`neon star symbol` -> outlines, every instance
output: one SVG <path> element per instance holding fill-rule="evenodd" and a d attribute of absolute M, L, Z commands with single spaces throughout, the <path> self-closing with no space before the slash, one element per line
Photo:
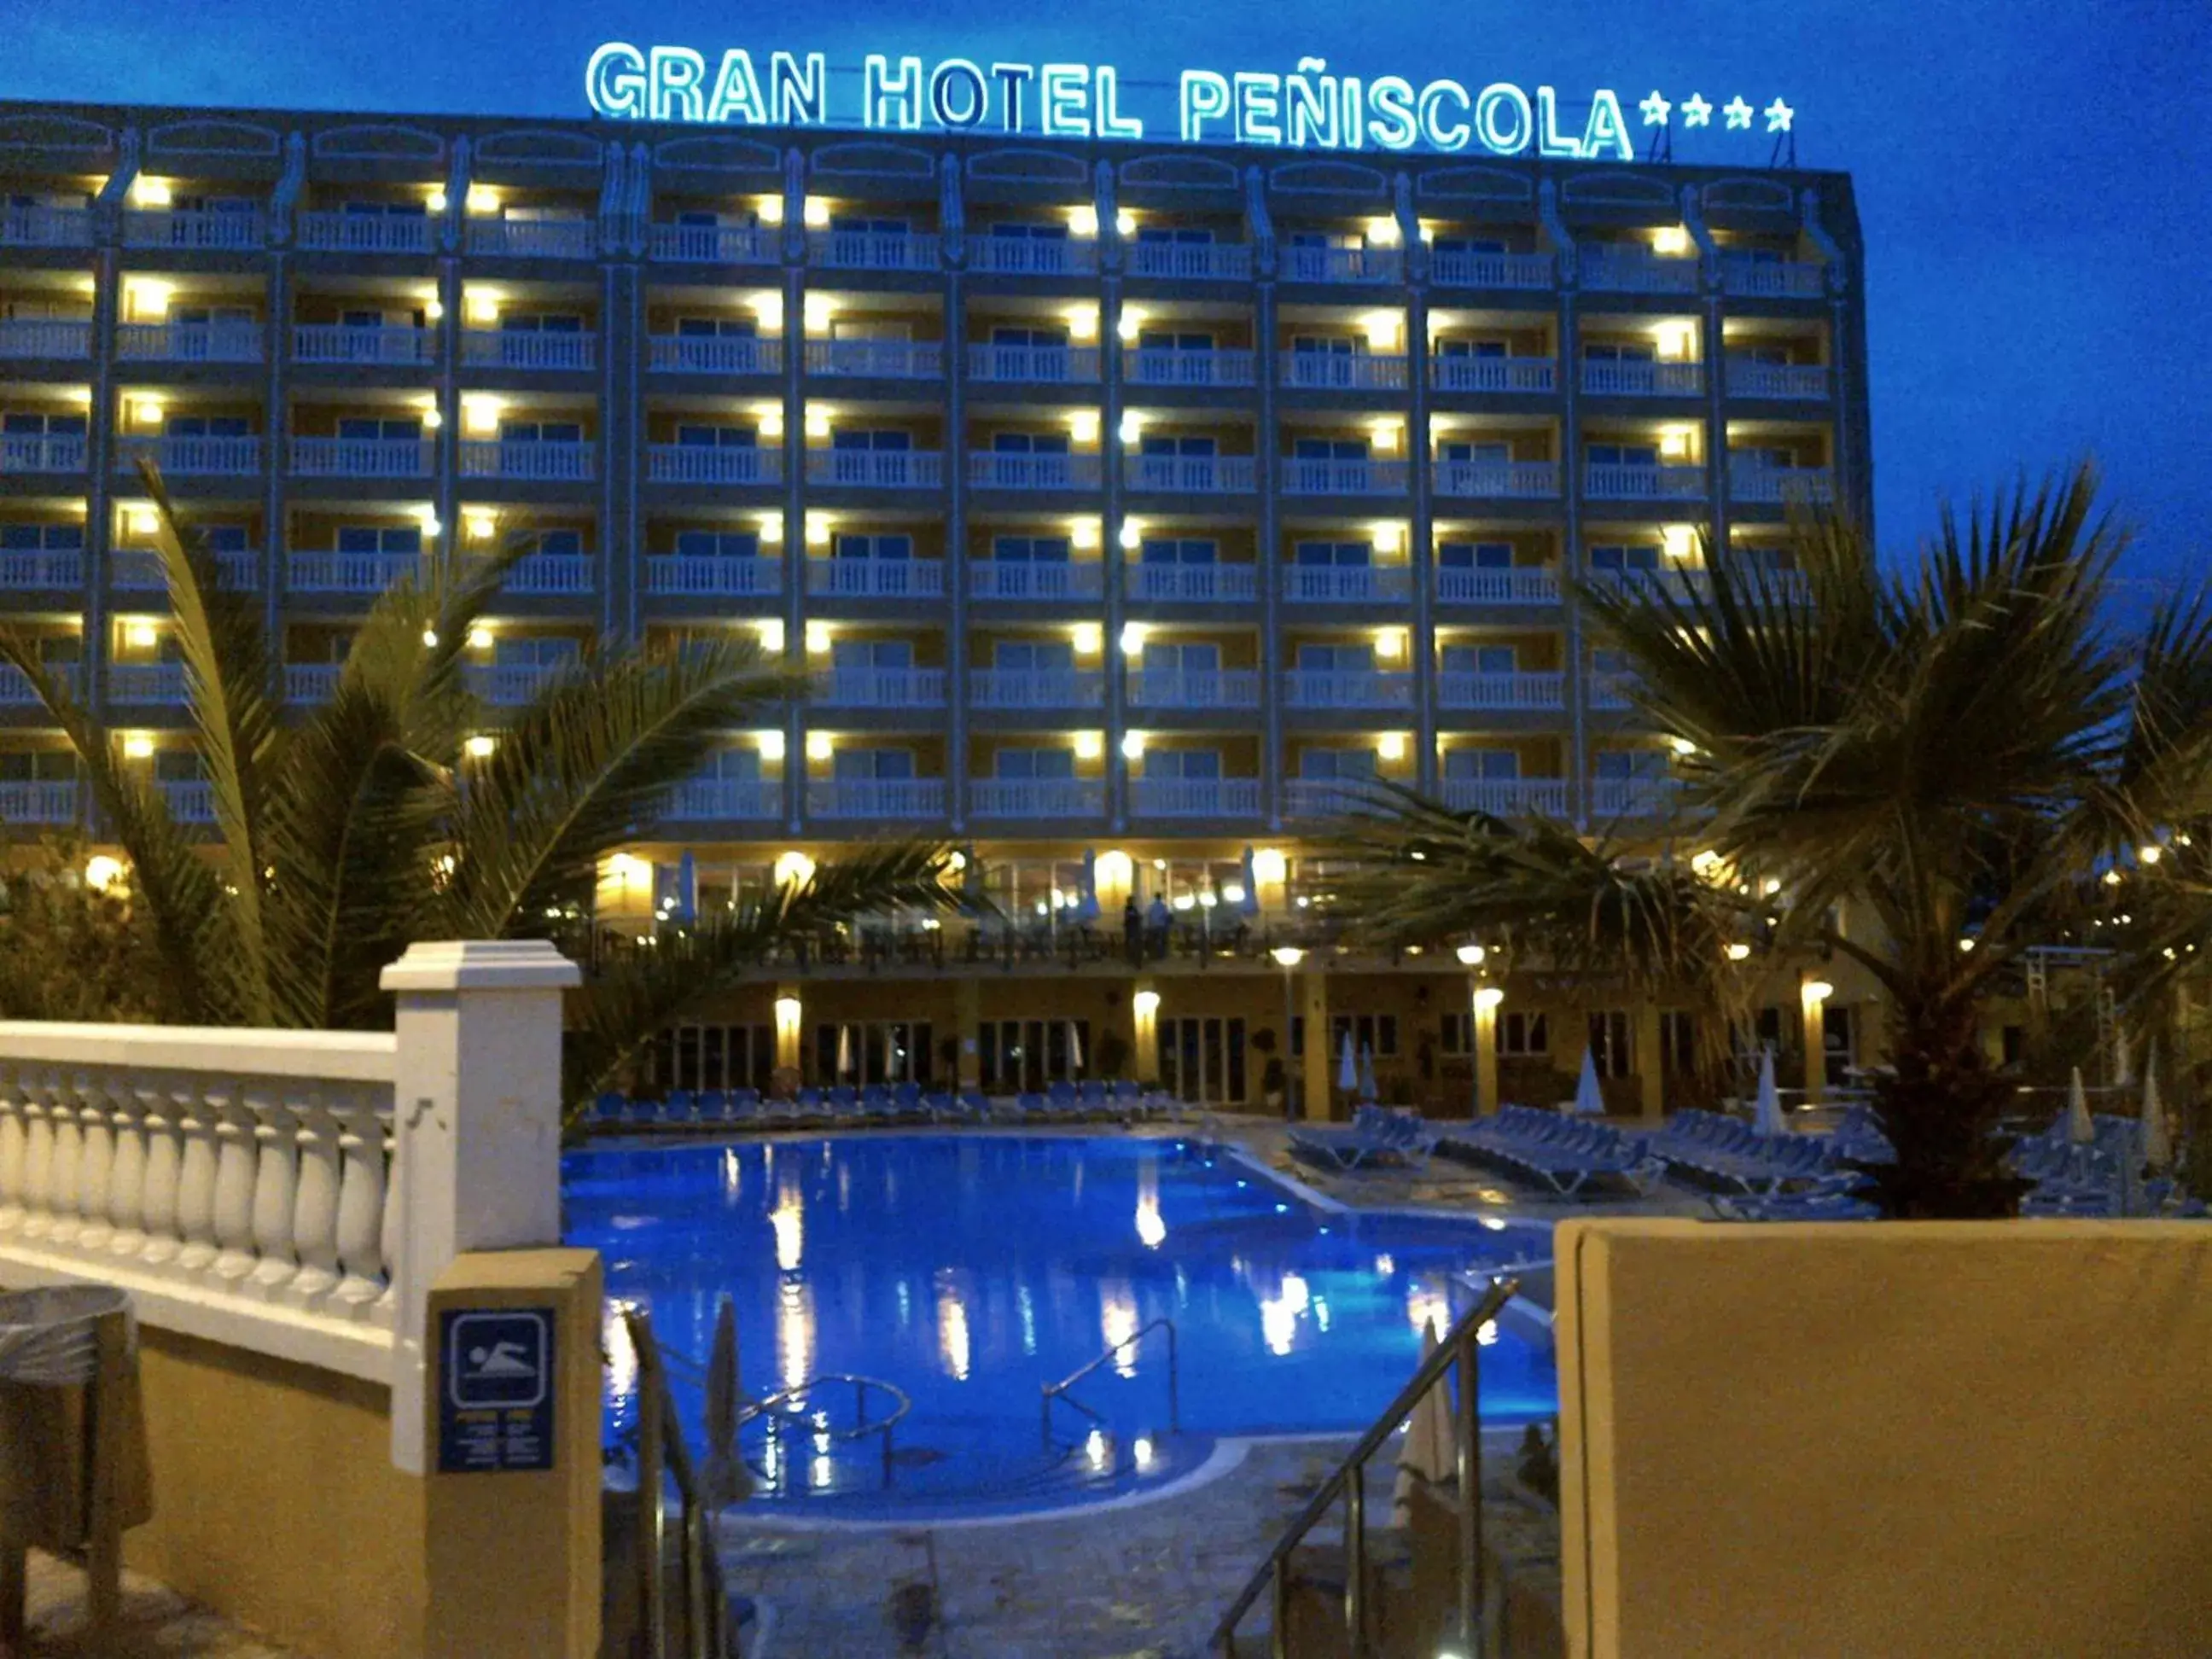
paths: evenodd
<path fill-rule="evenodd" d="M 1686 127 L 1697 128 L 1709 125 L 1713 106 L 1699 94 L 1693 93 L 1690 98 L 1683 101 L 1680 106 L 1685 118 Z"/>
<path fill-rule="evenodd" d="M 1656 89 L 1638 105 L 1644 125 L 1664 125 L 1668 122 L 1672 106 Z"/>
<path fill-rule="evenodd" d="M 1778 97 L 1764 112 L 1767 122 L 1766 131 L 1771 133 L 1790 131 L 1795 112 Z"/>
<path fill-rule="evenodd" d="M 1739 94 L 1722 108 L 1729 130 L 1749 130 L 1754 111 Z"/>

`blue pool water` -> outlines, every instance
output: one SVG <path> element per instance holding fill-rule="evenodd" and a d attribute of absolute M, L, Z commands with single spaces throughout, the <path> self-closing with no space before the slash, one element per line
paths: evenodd
<path fill-rule="evenodd" d="M 699 1358 L 711 1347 L 716 1297 L 727 1291 L 738 1310 L 743 1384 L 755 1396 L 813 1376 L 849 1372 L 890 1382 L 912 1398 L 887 1483 L 878 1450 L 747 1439 L 767 1499 L 852 1514 L 1060 1501 L 1171 1478 L 1224 1436 L 1358 1430 L 1373 1419 L 1416 1364 L 1425 1322 L 1448 1323 L 1456 1271 L 1549 1255 L 1547 1225 L 1337 1213 L 1315 1207 L 1244 1164 L 1185 1141 L 930 1134 L 590 1149 L 565 1160 L 568 1238 L 604 1254 L 609 1299 L 645 1304 L 665 1346 Z M 1530 1419 L 1557 1409 L 1553 1357 L 1502 1328 L 1483 1349 L 1482 1413 L 1492 1420 Z M 1158 1332 L 1073 1390 L 1090 1412 L 1055 1407 L 1050 1453 L 1040 1421 L 1041 1390 L 1159 1316 L 1175 1322 L 1178 1347 L 1181 1435 L 1168 1434 L 1167 1354 Z M 610 1421 L 617 1436 L 635 1419 L 624 1340 L 611 1320 Z M 678 1365 L 678 1411 L 696 1425 L 701 1401 Z"/>

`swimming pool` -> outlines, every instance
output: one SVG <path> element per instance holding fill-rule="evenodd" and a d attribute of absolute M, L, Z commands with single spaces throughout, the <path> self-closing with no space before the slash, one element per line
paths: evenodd
<path fill-rule="evenodd" d="M 645 1304 L 665 1346 L 702 1358 L 711 1346 L 716 1297 L 728 1291 L 737 1308 L 743 1384 L 755 1396 L 817 1376 L 848 1372 L 890 1382 L 912 1399 L 888 1478 L 878 1460 L 842 1449 L 748 1439 L 750 1460 L 769 1480 L 759 1497 L 827 1515 L 912 1514 L 1074 1500 L 1163 1481 L 1193 1466 L 1217 1437 L 1360 1430 L 1370 1423 L 1415 1366 L 1426 1321 L 1448 1323 L 1453 1273 L 1550 1253 L 1547 1225 L 1351 1213 L 1317 1207 L 1241 1162 L 1194 1140 L 974 1134 L 889 1134 L 578 1151 L 564 1160 L 568 1239 L 603 1253 L 609 1299 Z M 1489 1420 L 1528 1420 L 1557 1409 L 1552 1355 L 1502 1328 L 1485 1345 L 1481 1408 Z M 1041 1391 L 1162 1316 L 1176 1324 L 1181 1435 L 1168 1435 L 1167 1355 L 1159 1332 L 1102 1366 L 1054 1411 L 1051 1455 L 1040 1425 Z M 609 1419 L 617 1437 L 635 1418 L 626 1341 L 611 1318 Z M 696 1425 L 702 1402 L 679 1365 L 674 1368 L 679 1413 Z"/>

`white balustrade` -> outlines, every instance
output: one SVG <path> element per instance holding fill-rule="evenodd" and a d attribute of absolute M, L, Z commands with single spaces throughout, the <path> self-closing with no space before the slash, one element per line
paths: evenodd
<path fill-rule="evenodd" d="M 235 436 L 166 436 L 161 438 L 126 440 L 117 445 L 117 470 L 134 472 L 140 458 L 151 459 L 164 474 L 179 477 L 252 477 L 261 471 L 261 439 L 254 435 Z"/>
<path fill-rule="evenodd" d="M 295 219 L 295 245 L 302 250 L 376 254 L 418 254 L 430 252 L 434 233 L 432 218 L 428 215 L 358 214 L 338 211 L 311 211 L 300 213 Z"/>
<path fill-rule="evenodd" d="M 1487 357 L 1439 355 L 1431 358 L 1432 384 L 1440 391 L 1462 393 L 1548 394 L 1556 389 L 1555 362 L 1548 357 L 1521 356 Z"/>
<path fill-rule="evenodd" d="M 464 440 L 459 446 L 459 473 L 464 477 L 539 482 L 589 482 L 595 475 L 597 447 L 593 443 L 562 441 L 506 441 L 495 440 Z"/>
<path fill-rule="evenodd" d="M 108 573 L 110 587 L 118 591 L 164 592 L 167 586 L 167 568 L 159 553 L 149 550 L 119 548 L 111 552 Z M 252 550 L 225 549 L 215 553 L 219 586 L 226 588 L 246 592 L 259 586 L 260 555 Z"/>
<path fill-rule="evenodd" d="M 298 593 L 379 594 L 404 576 L 427 574 L 428 566 L 423 557 L 416 554 L 332 551 L 301 552 L 291 555 L 287 563 L 287 589 Z"/>
<path fill-rule="evenodd" d="M 1286 706 L 1304 709 L 1401 709 L 1412 707 L 1413 684 L 1412 675 L 1401 672 L 1293 669 L 1285 672 L 1284 686 Z"/>
<path fill-rule="evenodd" d="M 1056 275 L 1091 272 L 1097 267 L 1097 248 L 1095 240 L 1069 238 L 1039 238 L 978 235 L 967 239 L 969 266 L 973 270 L 1015 275 Z"/>
<path fill-rule="evenodd" d="M 1100 355 L 1097 348 L 1060 345 L 1024 345 L 984 343 L 969 346 L 968 363 L 970 380 L 983 382 L 1053 384 L 1097 381 L 1100 372 Z"/>
<path fill-rule="evenodd" d="M 1133 276 L 1175 280 L 1237 281 L 1248 280 L 1251 273 L 1251 248 L 1243 243 L 1146 241 L 1139 240 L 1126 246 L 1127 272 Z"/>
<path fill-rule="evenodd" d="M 969 781 L 969 811 L 976 817 L 1016 818 L 1097 818 L 1105 810 L 1103 781 L 1094 779 L 1005 779 L 986 778 Z"/>
<path fill-rule="evenodd" d="M 305 364 L 424 366 L 435 361 L 437 336 L 433 330 L 411 326 L 319 325 L 300 325 L 294 328 L 293 351 L 295 362 Z"/>
<path fill-rule="evenodd" d="M 1407 384 L 1407 358 L 1402 354 L 1383 354 L 1362 351 L 1348 353 L 1291 350 L 1280 353 L 1280 380 L 1285 388 L 1304 390 L 1401 391 Z"/>
<path fill-rule="evenodd" d="M 143 663 L 110 663 L 106 672 L 106 689 L 110 700 L 120 703 L 161 704 L 182 702 L 185 696 L 186 685 L 184 665 L 179 661 Z"/>
<path fill-rule="evenodd" d="M 116 354 L 120 360 L 223 363 L 258 363 L 264 358 L 264 332 L 260 324 L 248 321 L 225 321 L 207 323 L 119 323 L 116 329 Z"/>
<path fill-rule="evenodd" d="M 981 451 L 970 453 L 969 459 L 969 483 L 974 487 L 1012 489 L 1097 489 L 1102 480 L 1102 460 L 1097 454 Z"/>
<path fill-rule="evenodd" d="M 305 703 L 326 702 L 333 696 L 342 674 L 343 665 L 335 663 L 295 663 L 284 665 L 284 695 L 288 700 Z"/>
<path fill-rule="evenodd" d="M 806 805 L 810 817 L 843 819 L 924 819 L 941 817 L 945 812 L 945 783 L 943 779 L 818 780 L 807 785 Z"/>
<path fill-rule="evenodd" d="M 596 366 L 598 337 L 593 333 L 501 330 L 469 330 L 462 335 L 463 361 L 467 366 L 528 370 L 590 370 Z"/>
<path fill-rule="evenodd" d="M 806 591 L 811 594 L 855 598 L 938 599 L 943 596 L 943 561 L 846 556 L 808 559 L 806 562 Z"/>
<path fill-rule="evenodd" d="M 1834 499 L 1833 475 L 1828 468 L 1814 466 L 1780 466 L 1739 463 L 1732 464 L 1729 473 L 1730 498 L 1736 501 L 1773 504 L 1827 503 Z"/>
<path fill-rule="evenodd" d="M 1585 465 L 1584 495 L 1588 499 L 1626 500 L 1700 500 L 1705 495 L 1705 470 L 1700 465 L 1624 463 L 1591 463 Z"/>
<path fill-rule="evenodd" d="M 289 442 L 291 470 L 295 476 L 371 478 L 428 478 L 434 466 L 434 445 L 430 440 L 330 437 L 294 437 Z"/>
<path fill-rule="evenodd" d="M 90 356 L 90 326 L 89 320 L 33 317 L 0 319 L 0 357 L 59 360 L 82 360 Z"/>
<path fill-rule="evenodd" d="M 83 556 L 74 550 L 0 550 L 0 589 L 16 592 L 48 591 L 78 587 L 83 580 Z"/>
<path fill-rule="evenodd" d="M 0 474 L 38 472 L 82 473 L 87 465 L 87 439 L 82 435 L 64 434 L 0 434 Z"/>
<path fill-rule="evenodd" d="M 0 246 L 61 247 L 83 247 L 90 246 L 92 236 L 91 214 L 88 209 L 56 207 L 33 204 L 16 205 L 0 205 Z"/>
<path fill-rule="evenodd" d="M 836 269 L 876 270 L 933 270 L 939 265 L 939 240 L 934 234 L 830 229 L 817 229 L 808 234 L 810 259 L 815 265 Z"/>
<path fill-rule="evenodd" d="M 654 261 L 698 264 L 773 264 L 780 257 L 772 232 L 756 226 L 704 225 L 657 223 L 651 228 L 650 254 Z"/>
<path fill-rule="evenodd" d="M 1403 270 L 1403 250 L 1394 246 L 1291 246 L 1281 249 L 1280 270 L 1284 281 L 1333 283 L 1392 283 L 1401 280 Z"/>
<path fill-rule="evenodd" d="M 779 374 L 782 366 L 782 342 L 778 338 L 741 336 L 654 336 L 650 342 L 649 367 L 660 372 L 741 375 Z"/>
<path fill-rule="evenodd" d="M 1462 250 L 1437 250 L 1431 257 L 1431 281 L 1439 286 L 1546 291 L 1555 284 L 1556 257 L 1550 253 L 1487 252 Z"/>
<path fill-rule="evenodd" d="M 1559 474 L 1557 464 L 1549 460 L 1532 461 L 1477 459 L 1470 460 L 1437 460 L 1434 466 L 1435 491 L 1440 495 L 1465 498 L 1556 500 L 1559 494 Z"/>
<path fill-rule="evenodd" d="M 78 785 L 72 780 L 52 781 L 0 782 L 0 822 L 21 824 L 65 824 L 76 821 Z"/>
<path fill-rule="evenodd" d="M 1065 710 L 1101 708 L 1104 700 L 1105 677 L 1099 671 L 1072 669 L 1054 670 L 973 669 L 969 676 L 969 703 L 973 708 L 1006 710 Z"/>
<path fill-rule="evenodd" d="M 1132 599 L 1156 603 L 1243 603 L 1253 601 L 1257 596 L 1257 567 L 1249 563 L 1198 564 L 1140 562 L 1125 568 L 1128 595 Z"/>
<path fill-rule="evenodd" d="M 547 682 L 565 670 L 563 664 L 508 663 L 505 664 L 471 664 L 465 666 L 465 680 L 471 692 L 488 704 L 501 707 L 515 707 L 530 702 Z"/>
<path fill-rule="evenodd" d="M 647 476 L 649 482 L 683 484 L 726 484 L 775 483 L 782 478 L 782 450 L 779 447 L 671 444 L 654 444 L 647 449 Z"/>
<path fill-rule="evenodd" d="M 1829 396 L 1829 371 L 1826 365 L 1813 363 L 1771 363 L 1748 359 L 1731 359 L 1725 366 L 1726 391 L 1730 397 L 1790 400 L 1820 400 Z"/>
<path fill-rule="evenodd" d="M 1285 600 L 1302 604 L 1395 603 L 1411 598 L 1411 574 L 1408 567 L 1293 565 L 1283 568 Z"/>
<path fill-rule="evenodd" d="M 1342 817 L 1376 812 L 1382 801 L 1382 791 L 1376 784 L 1355 779 L 1329 779 L 1296 777 L 1285 780 L 1285 810 L 1287 817 L 1304 819 Z"/>
<path fill-rule="evenodd" d="M 774 819 L 782 815 L 783 786 L 778 780 L 694 779 L 678 787 L 670 799 L 665 817 L 672 822 L 710 822 Z"/>
<path fill-rule="evenodd" d="M 823 705 L 836 708 L 902 709 L 922 707 L 940 708 L 945 703 L 945 672 L 940 668 L 891 668 L 837 666 L 819 672 L 815 678 L 816 700 Z"/>
<path fill-rule="evenodd" d="M 1103 565 L 1098 560 L 1032 562 L 994 559 L 971 561 L 968 568 L 970 598 L 980 600 L 1088 600 L 1103 595 Z"/>
<path fill-rule="evenodd" d="M 1250 349 L 1188 349 L 1133 347 L 1124 350 L 1124 374 L 1129 384 L 1150 386 L 1249 386 L 1255 382 L 1256 354 Z"/>
<path fill-rule="evenodd" d="M 1645 397 L 1700 397 L 1705 390 L 1705 365 L 1696 362 L 1585 359 L 1581 365 L 1581 389 L 1592 395 Z"/>
<path fill-rule="evenodd" d="M 1407 489 L 1411 471 L 1405 462 L 1352 458 L 1337 459 L 1286 457 L 1280 462 L 1283 493 L 1299 495 L 1403 495 Z"/>
<path fill-rule="evenodd" d="M 242 211 L 174 209 L 131 209 L 123 214 L 124 246 L 133 248 L 171 248 L 250 250 L 263 246 L 266 235 L 264 216 L 258 208 Z"/>
<path fill-rule="evenodd" d="M 1445 708 L 1552 710 L 1564 707 L 1564 678 L 1558 672 L 1492 672 L 1449 671 L 1438 675 L 1437 704 Z"/>
<path fill-rule="evenodd" d="M 1439 566 L 1436 572 L 1437 600 L 1443 602 L 1493 605 L 1554 605 L 1559 601 L 1560 591 L 1557 571 L 1548 567 L 1480 568 Z"/>
<path fill-rule="evenodd" d="M 1448 777 L 1441 781 L 1443 803 L 1455 811 L 1482 811 L 1498 817 L 1534 814 L 1559 817 L 1566 811 L 1566 781 L 1557 778 L 1485 779 Z"/>
<path fill-rule="evenodd" d="M 1818 264 L 1784 259 L 1769 259 L 1723 253 L 1719 260 L 1723 292 L 1732 296 L 1820 299 L 1825 293 L 1825 267 Z"/>
<path fill-rule="evenodd" d="M 651 596 L 732 596 L 778 594 L 782 591 L 783 562 L 780 557 L 675 556 L 649 556 L 645 562 L 645 592 Z"/>
<path fill-rule="evenodd" d="M 933 341 L 920 342 L 898 339 L 840 338 L 808 340 L 805 343 L 805 367 L 809 375 L 906 380 L 939 380 L 945 374 L 943 343 Z"/>
<path fill-rule="evenodd" d="M 1259 812 L 1260 787 L 1258 779 L 1198 779 L 1146 776 L 1131 780 L 1132 811 L 1138 817 L 1186 818 L 1249 817 Z"/>
<path fill-rule="evenodd" d="M 1617 292 L 1691 294 L 1698 289 L 1701 262 L 1696 258 L 1662 258 L 1637 245 L 1609 245 L 1592 243 L 1581 247 L 1579 264 L 1581 280 L 1586 289 Z"/>
<path fill-rule="evenodd" d="M 1177 494 L 1250 494 L 1256 486 L 1256 459 L 1249 456 L 1137 455 L 1124 458 L 1124 482 L 1130 489 Z"/>
<path fill-rule="evenodd" d="M 580 216 L 574 218 L 535 219 L 505 217 L 471 218 L 466 224 L 465 249 L 473 255 L 586 260 L 598 254 L 597 219 Z"/>
<path fill-rule="evenodd" d="M 816 448 L 807 451 L 807 481 L 827 485 L 874 489 L 937 489 L 942 483 L 942 456 L 934 451 Z"/>
<path fill-rule="evenodd" d="M 1152 709 L 1206 710 L 1258 708 L 1261 678 L 1258 670 L 1231 670 L 1224 671 L 1137 669 L 1129 676 L 1129 700 L 1133 706 Z"/>

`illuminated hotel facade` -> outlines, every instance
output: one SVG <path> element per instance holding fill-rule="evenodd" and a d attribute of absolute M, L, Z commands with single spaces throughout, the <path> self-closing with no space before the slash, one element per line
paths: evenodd
<path fill-rule="evenodd" d="M 1011 925 L 869 931 L 840 958 L 787 964 L 668 1047 L 671 1080 L 708 1087 L 761 1080 L 778 1059 L 812 1073 L 1027 1085 L 1078 1070 L 1160 1077 L 1194 1098 L 1258 1099 L 1272 1031 L 1328 1021 L 1329 1062 L 1304 1082 L 1315 1104 L 1346 1033 L 1372 1051 L 1386 1093 L 1463 1109 L 1474 1061 L 1573 1070 L 1587 1030 L 1614 1087 L 1652 1103 L 1681 1042 L 1665 1010 L 1526 1001 L 1507 975 L 1475 1021 L 1459 963 L 1339 956 L 1311 922 L 1328 878 L 1301 844 L 1373 775 L 1405 781 L 1458 805 L 1632 827 L 1664 799 L 1669 750 L 1627 712 L 1616 667 L 1583 626 L 1570 579 L 1693 584 L 1703 535 L 1741 557 L 1780 559 L 1788 505 L 1832 497 L 1867 511 L 1870 487 L 1859 231 L 1848 178 L 1832 173 L 892 133 L 16 105 L 0 113 L 0 605 L 49 642 L 185 817 L 208 817 L 134 459 L 149 454 L 234 581 L 263 595 L 290 701 L 313 702 L 376 592 L 443 540 L 532 539 L 471 659 L 493 715 L 589 641 L 739 629 L 817 674 L 805 706 L 764 710 L 675 801 L 665 836 L 607 872 L 603 909 L 641 925 L 869 839 L 930 835 L 963 844 Z M 0 816 L 18 828 L 84 822 L 72 767 L 21 681 L 0 686 Z M 1160 896 L 1172 927 L 1123 931 Z"/>

